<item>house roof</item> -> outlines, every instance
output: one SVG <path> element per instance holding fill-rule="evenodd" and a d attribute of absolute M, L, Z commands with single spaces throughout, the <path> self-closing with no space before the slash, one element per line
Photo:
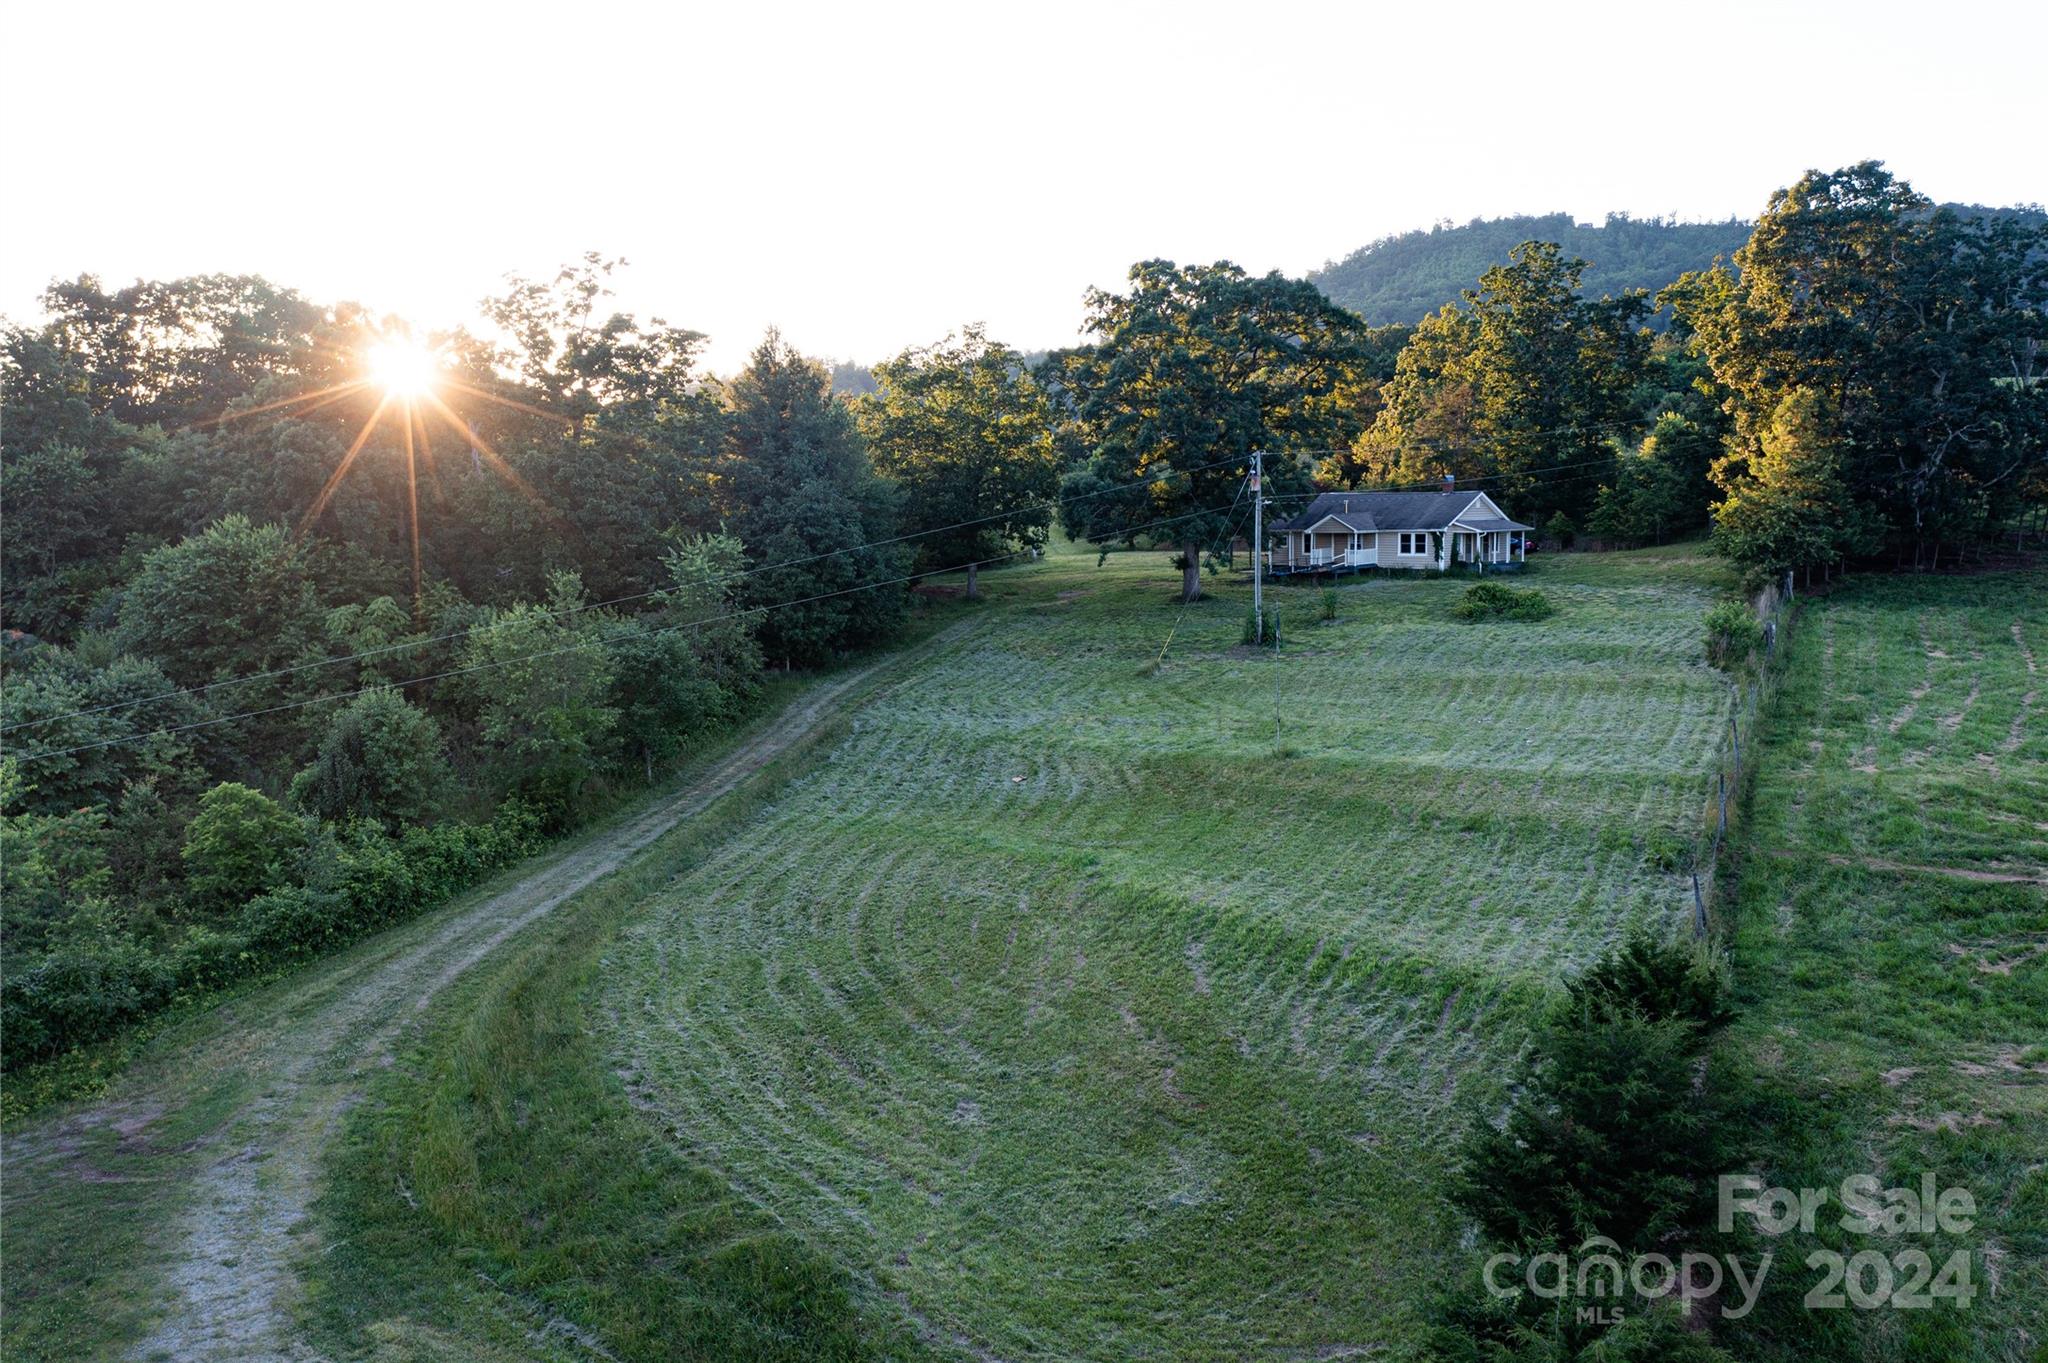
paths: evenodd
<path fill-rule="evenodd" d="M 1507 518 L 1479 517 L 1470 519 L 1460 518 L 1457 523 L 1462 527 L 1484 533 L 1534 529 L 1532 527 Z"/>
<path fill-rule="evenodd" d="M 1319 494 L 1297 515 L 1269 524 L 1272 531 L 1302 531 L 1333 515 L 1348 524 L 1362 520 L 1365 524 L 1352 527 L 1362 532 L 1375 531 L 1445 529 L 1482 494 L 1475 491 L 1455 492 L 1336 492 Z"/>
<path fill-rule="evenodd" d="M 1315 528 L 1328 521 L 1334 521 L 1345 528 L 1356 533 L 1374 533 L 1378 528 L 1372 516 L 1355 510 L 1341 510 L 1328 513 L 1315 520 L 1309 521 L 1301 528 Z"/>

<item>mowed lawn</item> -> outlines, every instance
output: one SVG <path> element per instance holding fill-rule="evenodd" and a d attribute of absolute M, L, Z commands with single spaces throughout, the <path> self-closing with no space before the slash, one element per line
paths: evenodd
<path fill-rule="evenodd" d="M 1969 1308 L 1785 1311 L 1751 1337 L 1745 1357 L 2035 1360 L 2048 1339 L 2048 571 L 1967 577 L 1863 579 L 1803 608 L 1776 711 L 1763 739 L 1752 823 L 1744 836 L 1734 961 L 1746 1015 L 1730 1039 L 1730 1061 L 1755 1097 L 1752 1143 L 1773 1183 L 1835 1189 L 1850 1175 L 1875 1175 L 1887 1186 L 1918 1186 L 1923 1173 L 1971 1192 L 1981 1212 L 1974 1230 L 1957 1236 L 1822 1237 L 1843 1251 L 1970 1253 L 1977 1298 Z M 1813 1277 L 1797 1266 L 1813 1245 L 1798 1237 L 1777 1247 L 1803 1291 Z"/>
<path fill-rule="evenodd" d="M 898 1312 L 940 1350 L 1007 1358 L 1277 1358 L 1413 1351 L 1425 1302 L 1444 1283 L 1476 1285 L 1473 1261 L 1438 1187 L 1451 1142 L 1473 1111 L 1496 1108 L 1533 1012 L 1564 978 L 1634 927 L 1689 933 L 1691 893 L 1670 852 L 1693 833 L 1732 698 L 1727 680 L 1702 662 L 1702 617 L 1721 581 L 1716 565 L 1687 549 L 1549 560 L 1528 577 L 1559 609 L 1543 623 L 1463 624 L 1449 613 L 1465 583 L 1431 579 L 1345 583 L 1335 623 L 1318 623 L 1314 591 L 1279 588 L 1285 646 L 1276 658 L 1239 647 L 1248 591 L 1233 580 L 1183 616 L 1162 667 L 1148 667 L 1179 615 L 1166 556 L 1067 554 L 983 579 L 992 600 L 973 627 L 863 711 L 830 757 L 639 910 L 604 958 L 603 1036 L 633 1096 L 682 1147 L 849 1269 L 877 1309 Z"/>

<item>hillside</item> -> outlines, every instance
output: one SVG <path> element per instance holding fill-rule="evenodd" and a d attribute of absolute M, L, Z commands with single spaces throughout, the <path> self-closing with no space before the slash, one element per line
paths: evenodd
<path fill-rule="evenodd" d="M 1738 220 L 1715 223 L 1683 223 L 1611 213 L 1604 225 L 1578 224 L 1567 213 L 1477 219 L 1461 226 L 1441 225 L 1382 238 L 1308 275 L 1329 298 L 1375 325 L 1417 322 L 1474 286 L 1486 268 L 1506 262 L 1511 248 L 1530 239 L 1554 241 L 1591 263 L 1583 281 L 1588 295 L 1615 294 L 1630 288 L 1656 289 L 1737 250 L 1748 238 L 1751 224 Z"/>
<path fill-rule="evenodd" d="M 32 1272 L 6 1325 L 9 1357 L 294 1355 L 357 1356 L 381 1339 L 399 1356 L 566 1359 L 583 1339 L 618 1357 L 1292 1358 L 1416 1350 L 1428 1290 L 1469 1267 L 1436 1181 L 1466 1102 L 1496 1103 L 1532 1018 L 1556 985 L 1632 925 L 1682 933 L 1690 901 L 1653 844 L 1689 819 L 1727 709 L 1725 682 L 1699 659 L 1697 625 L 1719 567 L 1670 551 L 1557 559 L 1535 573 L 1561 609 L 1555 624 L 1480 629 L 1451 620 L 1452 581 L 1352 583 L 1326 625 L 1301 589 L 1274 590 L 1291 633 L 1283 670 L 1235 648 L 1246 589 L 1234 581 L 1182 614 L 1165 555 L 1064 553 L 988 576 L 989 606 L 894 657 L 873 683 L 849 676 L 666 799 L 480 895 L 178 1029 L 100 1102 L 9 1133 L 8 1219 Z M 778 765 L 728 802 L 705 804 L 775 752 Z M 223 1274 L 225 1238 L 261 1272 Z M 646 849 L 566 901 L 595 867 Z M 1165 666 L 1140 672 L 1179 618 Z"/>
<path fill-rule="evenodd" d="M 1558 558 L 1535 573 L 1561 613 L 1545 626 L 1468 627 L 1449 618 L 1454 582 L 1371 582 L 1341 588 L 1337 621 L 1313 625 L 1310 592 L 1275 589 L 1292 636 L 1282 668 L 1236 648 L 1246 589 L 1232 582 L 1184 614 L 1164 667 L 1140 673 L 1178 617 L 1165 555 L 1059 553 L 986 578 L 991 604 L 905 667 L 779 788 L 691 855 L 650 864 L 637 897 L 554 986 L 514 984 L 439 1040 L 467 1057 L 446 1071 L 391 1069 L 355 1111 L 312 1299 L 351 1304 L 319 1325 L 325 1352 L 475 1325 L 466 1302 L 477 1270 L 520 1288 L 625 1359 L 682 1355 L 640 1322 L 690 1295 L 697 1242 L 639 1212 L 623 1174 L 655 1159 L 693 1164 L 828 1263 L 873 1341 L 899 1325 L 938 1356 L 1010 1359 L 1413 1357 L 1428 1291 L 1470 1269 L 1436 1181 L 1467 1103 L 1496 1104 L 1532 1018 L 1554 986 L 1633 925 L 1682 934 L 1692 911 L 1684 879 L 1658 866 L 1654 844 L 1690 819 L 1727 711 L 1725 681 L 1700 660 L 1696 629 L 1719 568 L 1681 553 Z M 623 1134 L 616 1154 L 593 1161 L 592 1120 Z M 590 1261 L 550 1247 L 588 1237 Z M 630 1154 L 632 1130 L 660 1149 Z"/>

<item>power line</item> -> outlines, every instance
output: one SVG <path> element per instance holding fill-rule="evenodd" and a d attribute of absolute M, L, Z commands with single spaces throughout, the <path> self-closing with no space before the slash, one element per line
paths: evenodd
<path fill-rule="evenodd" d="M 1612 465 L 1612 458 L 1603 458 L 1537 468 L 1479 475 L 1455 480 L 1460 484 L 1480 483 L 1568 470 Z M 1440 478 L 1411 484 L 1374 488 L 1352 489 L 1359 493 L 1431 490 L 1439 488 L 1442 482 Z M 1292 493 L 1277 493 L 1268 499 L 1315 497 L 1323 494 L 1313 491 Z M 1453 490 L 1463 490 L 1462 486 Z"/>
<path fill-rule="evenodd" d="M 1506 436 L 1462 438 L 1410 434 L 1400 438 L 1404 447 L 1420 446 L 1438 452 L 1457 452 L 1497 446 L 1505 442 Z M 1511 434 L 1518 437 L 1549 435 L 1571 432 L 1624 429 L 1648 423 L 1634 417 L 1604 422 L 1576 422 L 1545 428 L 1518 429 Z M 1298 456 L 1329 455 L 1352 453 L 1354 446 L 1285 449 L 1274 452 Z"/>
<path fill-rule="evenodd" d="M 360 662 L 394 653 L 412 651 L 467 637 L 491 626 L 479 624 L 433 636 L 412 639 L 153 694 L 0 725 L 0 734 L 153 704 L 351 662 Z M 1032 511 L 1053 509 L 1161 482 L 1168 476 L 1198 473 L 1237 462 L 1242 456 L 1233 455 L 1204 464 L 1141 478 L 1067 498 L 1022 504 L 1000 512 L 770 564 L 762 564 L 706 581 L 703 586 L 723 585 L 763 573 L 793 567 L 998 521 Z M 665 594 L 674 588 L 660 588 L 608 598 L 549 613 L 553 618 L 564 619 L 580 613 L 645 600 Z M 1604 459 L 1480 476 L 1463 481 L 1478 483 L 1607 464 Z M 1438 486 L 1435 481 L 1358 491 L 1427 490 Z M 1348 449 L 1285 450 L 1295 458 L 1321 454 L 1349 453 Z M 1272 494 L 1269 501 L 1309 498 L 1320 494 L 1312 492 Z M 1573 426 L 1553 430 L 1586 429 L 1591 427 Z"/>
<path fill-rule="evenodd" d="M 422 684 L 610 645 L 627 640 L 645 638 L 802 605 L 869 590 L 912 582 L 927 574 L 915 573 L 893 578 L 648 629 L 580 641 L 560 647 L 389 682 L 383 682 L 271 706 L 37 753 L 14 759 L 23 764 L 172 735 L 353 698 L 376 691 Z M 1217 513 L 1223 507 L 1207 507 L 1130 528 L 1133 534 L 1176 522 Z M 975 562 L 981 568 L 1036 552 L 1029 547 Z"/>
<path fill-rule="evenodd" d="M 1227 545 L 1235 536 L 1235 532 L 1243 523 L 1243 516 L 1239 516 L 1233 521 L 1227 520 L 1252 483 L 1248 473 L 1229 509 L 1223 513 L 1227 522 L 1224 533 L 1217 539 L 1217 546 Z M 1155 670 L 1162 664 L 1188 609 L 1196 598 L 1184 595 L 1180 608 L 1153 664 Z M 1249 514 L 1255 508 L 1247 506 L 1245 514 Z M 1213 547 L 1209 553 L 1213 557 L 1216 551 Z M 1199 564 L 1195 568 L 1199 575 Z M 1255 493 L 1254 506 L 1258 497 Z M 1254 545 L 1254 555 L 1258 551 Z M 1199 577 L 1197 582 L 1199 595 Z"/>
<path fill-rule="evenodd" d="M 481 623 L 438 635 L 408 640 L 182 688 L 177 688 L 142 698 L 109 702 L 56 715 L 16 721 L 0 726 L 0 733 L 137 707 L 184 696 L 205 694 L 217 689 L 267 680 L 353 661 L 358 662 L 396 652 L 412 651 L 466 637 L 490 625 Z M 763 564 L 705 581 L 704 586 L 722 585 L 767 572 L 793 567 L 1011 518 L 1031 511 L 1048 510 L 1160 482 L 1162 476 L 1151 476 L 1073 496 L 1023 504 L 989 515 L 770 564 Z M 575 614 L 652 598 L 674 590 L 668 587 L 618 596 L 549 613 L 563 619 Z M 1232 456 L 1188 469 L 1174 469 L 1170 473 L 1196 473 L 1235 462 L 1239 456 Z"/>

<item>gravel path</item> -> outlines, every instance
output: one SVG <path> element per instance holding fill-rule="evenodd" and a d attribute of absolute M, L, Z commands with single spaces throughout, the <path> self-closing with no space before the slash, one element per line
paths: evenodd
<path fill-rule="evenodd" d="M 166 1239 L 168 1311 L 131 1355 L 144 1360 L 303 1360 L 316 1356 L 295 1337 L 292 1308 L 298 1288 L 294 1263 L 312 1248 L 306 1218 L 319 1189 L 322 1153 L 372 1070 L 391 1063 L 397 1038 L 442 989 L 500 945 L 633 857 L 683 820 L 703 811 L 856 698 L 865 683 L 906 653 L 820 684 L 678 792 L 603 829 L 493 897 L 398 928 L 339 962 L 316 966 L 282 986 L 233 1005 L 234 1017 L 219 1041 L 220 1064 L 240 1067 L 257 1097 L 196 1152 L 194 1183 L 173 1204 L 186 1208 Z M 99 1114 L 73 1112 L 9 1135 L 9 1155 L 29 1155 Z M 148 1094 L 154 1112 L 176 1107 L 180 1094 Z M 138 1097 L 125 1094 L 103 1105 L 107 1113 L 135 1108 Z"/>

